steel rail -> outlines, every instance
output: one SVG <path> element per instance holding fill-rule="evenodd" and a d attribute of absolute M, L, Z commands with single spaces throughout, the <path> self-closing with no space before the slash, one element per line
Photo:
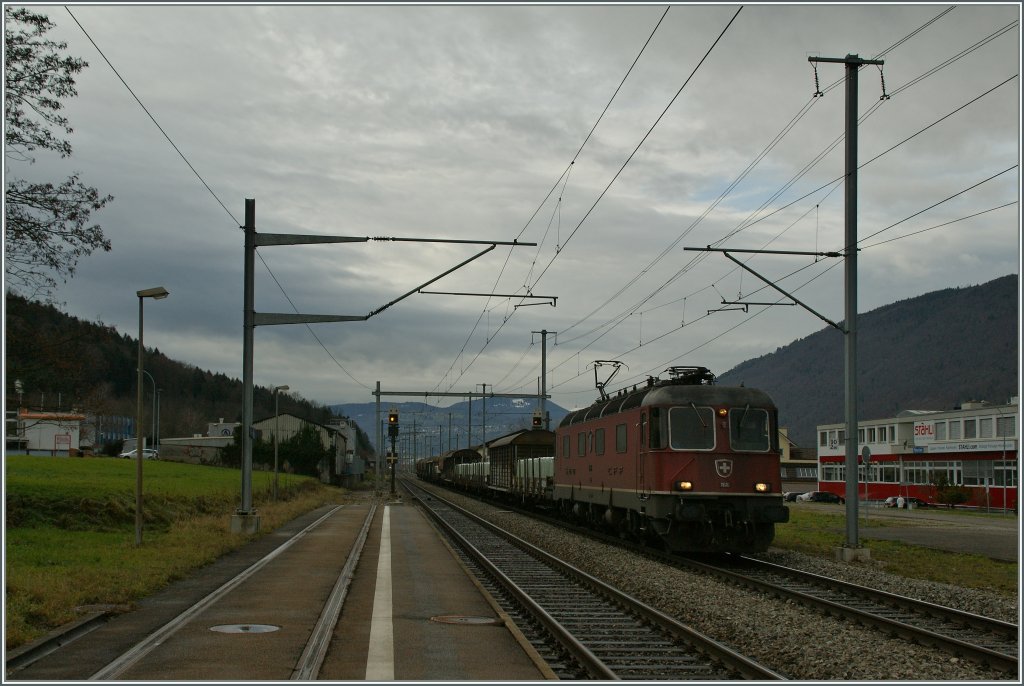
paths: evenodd
<path fill-rule="evenodd" d="M 620 680 L 617 676 L 567 629 L 554 618 L 518 585 L 494 565 L 492 561 L 432 508 L 424 504 L 424 510 L 438 526 L 456 541 L 458 545 L 529 613 L 539 621 L 558 644 L 574 658 L 592 678 L 602 680 Z M 442 499 L 445 504 L 465 515 L 469 514 L 449 501 Z M 423 503 L 414 489 L 407 484 L 402 483 L 419 502 Z"/>
<path fill-rule="evenodd" d="M 1018 662 L 1017 657 L 901 621 L 883 616 L 823 597 L 752 577 L 720 566 L 704 563 L 692 559 L 671 557 L 672 562 L 691 569 L 707 573 L 727 581 L 782 598 L 788 598 L 835 616 L 846 618 L 895 636 L 943 650 L 1001 671 L 1017 674 Z M 826 577 L 820 577 L 826 582 L 837 586 L 843 582 Z M 800 571 L 781 568 L 787 576 L 792 571 Z"/>
<path fill-rule="evenodd" d="M 912 642 L 920 643 L 1011 674 L 1018 674 L 1019 660 L 1017 656 L 895 619 L 876 614 L 807 593 L 751 578 L 718 566 L 644 547 L 586 528 L 572 525 L 558 519 L 518 508 L 511 508 L 517 513 L 546 522 L 553 526 L 568 529 L 612 545 L 633 551 L 669 565 L 697 570 L 746 587 L 783 598 L 789 598 L 832 615 L 844 617 Z M 1008 641 L 1019 638 L 1019 628 L 1014 624 L 907 597 L 897 595 L 773 564 L 781 573 L 805 579 L 817 586 L 827 589 L 846 589 L 846 593 L 884 604 L 896 604 L 903 609 L 956 623 L 966 624 L 978 630 L 1004 636 Z M 767 566 L 772 564 L 744 557 L 740 559 Z"/>
<path fill-rule="evenodd" d="M 713 661 L 726 667 L 747 679 L 767 681 L 786 678 L 743 655 L 679 622 L 673 618 L 649 606 L 508 532 L 435 494 L 431 494 L 433 498 L 440 500 L 477 524 L 498 535 L 586 587 L 590 588 L 610 601 L 662 630 Z M 444 521 L 428 507 L 433 518 Z M 488 560 L 486 564 L 489 569 L 492 565 Z M 446 530 L 450 527 L 445 523 Z"/>

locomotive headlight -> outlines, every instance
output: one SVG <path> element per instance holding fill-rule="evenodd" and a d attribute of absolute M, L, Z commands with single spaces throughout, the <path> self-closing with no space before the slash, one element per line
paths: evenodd
<path fill-rule="evenodd" d="M 770 485 L 762 482 L 757 482 L 754 486 L 755 491 L 759 493 L 768 493 L 770 490 Z"/>
<path fill-rule="evenodd" d="M 688 481 L 681 481 L 676 484 L 679 489 L 685 491 L 692 490 L 693 486 L 692 482 Z"/>

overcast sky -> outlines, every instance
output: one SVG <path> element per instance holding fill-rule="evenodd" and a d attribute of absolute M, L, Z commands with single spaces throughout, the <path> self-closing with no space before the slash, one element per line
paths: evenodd
<path fill-rule="evenodd" d="M 880 58 L 886 63 L 859 71 L 859 299 L 861 312 L 941 288 L 976 285 L 1020 270 L 1020 4 L 1007 4 L 744 5 L 672 5 L 655 32 L 667 5 L 489 6 L 205 5 L 69 5 L 70 10 L 210 189 L 191 171 L 62 5 L 36 6 L 59 26 L 49 35 L 91 64 L 77 79 L 79 96 L 66 104 L 74 153 L 66 161 L 41 158 L 32 167 L 6 162 L 8 176 L 57 179 L 74 172 L 115 200 L 97 216 L 114 249 L 81 259 L 76 275 L 55 294 L 68 313 L 137 336 L 137 290 L 162 285 L 172 293 L 167 300 L 145 302 L 145 343 L 184 363 L 242 378 L 243 233 L 245 198 L 255 198 L 258 232 L 535 242 L 539 247 L 499 247 L 425 290 L 498 294 L 488 297 L 415 294 L 365 322 L 257 327 L 255 334 L 255 383 L 288 386 L 303 397 L 328 404 L 372 401 L 377 380 L 385 391 L 470 391 L 537 393 L 541 357 L 540 330 L 550 331 L 547 380 L 554 402 L 571 409 L 594 401 L 594 360 L 621 360 L 626 366 L 608 387 L 632 384 L 674 365 L 702 365 L 718 374 L 823 328 L 824 322 L 797 306 L 708 313 L 724 301 L 774 302 L 783 298 L 720 254 L 685 251 L 685 246 L 832 252 L 844 248 L 844 66 L 819 63 L 816 75 L 808 56 Z M 465 260 L 485 246 L 377 242 L 259 249 L 255 282 L 256 312 L 365 315 Z M 844 318 L 841 259 L 743 254 L 751 267 L 835 322 Z M 556 296 L 557 306 L 503 295 Z"/>

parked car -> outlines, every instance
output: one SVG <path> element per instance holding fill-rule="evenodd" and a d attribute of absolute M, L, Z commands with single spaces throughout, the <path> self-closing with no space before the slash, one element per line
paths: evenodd
<path fill-rule="evenodd" d="M 928 507 L 932 507 L 932 504 L 915 497 L 904 497 L 904 508 L 908 508 L 912 506 L 915 508 Z M 889 508 L 894 508 L 898 507 L 898 496 L 890 496 L 884 501 L 883 506 Z"/>
<path fill-rule="evenodd" d="M 157 450 L 153 449 L 143 449 L 143 459 L 159 459 L 159 454 Z M 118 457 L 132 459 L 136 458 L 136 450 L 133 450 L 120 453 Z"/>
<path fill-rule="evenodd" d="M 805 493 L 795 498 L 799 501 L 808 502 L 819 502 L 845 504 L 845 498 L 830 492 L 818 491 L 810 491 L 812 492 Z"/>
<path fill-rule="evenodd" d="M 797 500 L 800 496 L 805 493 L 799 492 L 785 492 L 783 495 L 784 502 L 793 502 Z"/>

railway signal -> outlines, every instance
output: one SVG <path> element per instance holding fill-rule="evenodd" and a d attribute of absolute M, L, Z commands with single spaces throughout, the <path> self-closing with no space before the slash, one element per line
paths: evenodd
<path fill-rule="evenodd" d="M 396 445 L 395 447 L 396 440 L 399 435 L 399 414 L 397 408 L 390 408 L 388 415 L 388 433 L 391 443 L 391 450 L 388 454 L 387 459 L 388 464 L 391 474 L 391 495 L 395 496 L 395 474 L 397 458 Z"/>
<path fill-rule="evenodd" d="M 538 429 L 542 428 L 543 421 L 542 415 L 539 410 L 533 413 L 532 420 L 532 429 Z"/>

